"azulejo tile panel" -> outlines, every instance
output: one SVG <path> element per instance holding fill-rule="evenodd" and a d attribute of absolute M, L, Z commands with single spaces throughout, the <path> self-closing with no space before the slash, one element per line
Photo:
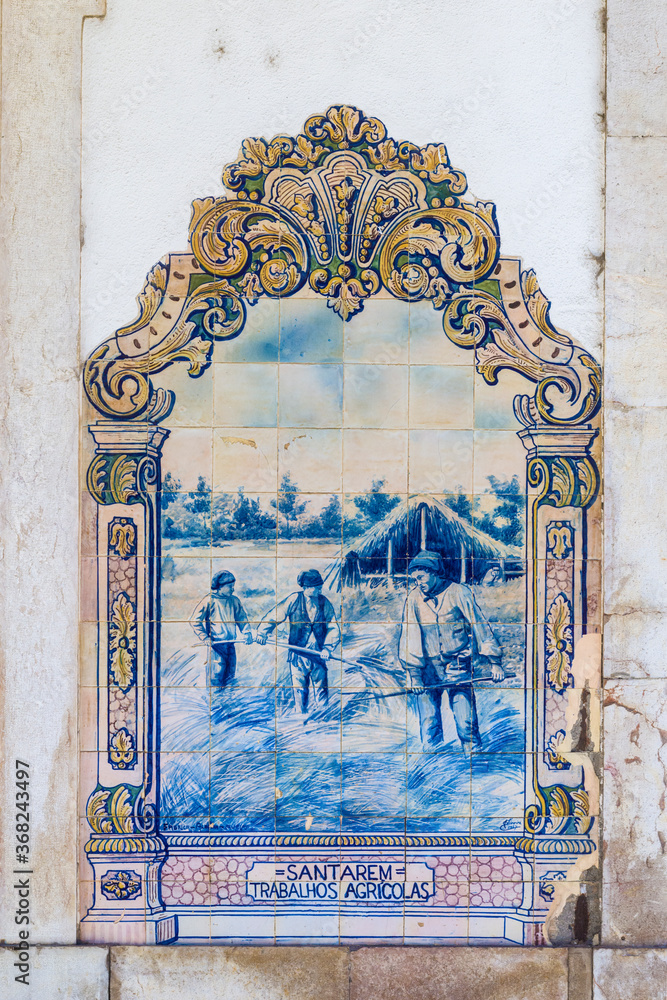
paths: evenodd
<path fill-rule="evenodd" d="M 87 488 L 84 504 L 82 634 L 86 748 L 81 937 L 90 942 L 543 942 L 553 916 L 595 866 L 597 827 L 594 640 L 598 631 L 599 369 L 594 359 L 553 326 L 535 274 L 502 253 L 493 204 L 466 199 L 466 177 L 450 165 L 444 146 L 394 142 L 381 123 L 348 106 L 310 117 L 299 136 L 244 142 L 239 159 L 223 171 L 228 196 L 194 202 L 188 249 L 165 256 L 146 277 L 138 318 L 93 352 L 85 364 Z"/>

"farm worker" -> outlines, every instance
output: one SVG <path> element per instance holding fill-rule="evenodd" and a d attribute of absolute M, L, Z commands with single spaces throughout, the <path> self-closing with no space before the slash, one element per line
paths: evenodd
<path fill-rule="evenodd" d="M 468 586 L 447 580 L 441 556 L 436 552 L 422 551 L 409 563 L 409 574 L 414 583 L 406 599 L 398 654 L 406 668 L 408 689 L 416 695 L 422 744 L 428 749 L 438 749 L 443 742 L 442 699 L 446 689 L 459 740 L 466 755 L 482 748 L 473 684 L 473 660 L 478 654 L 490 660 L 493 680 L 499 682 L 505 676 L 501 665 L 502 651 Z"/>
<path fill-rule="evenodd" d="M 289 648 L 287 656 L 287 664 L 292 689 L 281 692 L 284 701 L 301 715 L 306 713 L 310 704 L 315 704 L 320 711 L 326 706 L 328 699 L 328 678 L 327 661 L 340 641 L 340 631 L 331 602 L 322 595 L 323 580 L 318 570 L 310 569 L 300 573 L 296 582 L 301 589 L 279 602 L 275 608 L 264 616 L 257 629 L 256 642 L 262 645 L 266 643 L 267 637 L 280 624 L 289 621 L 289 646 L 313 650 L 312 654 Z"/>
<path fill-rule="evenodd" d="M 215 574 L 212 580 L 210 595 L 203 599 L 193 613 L 190 623 L 199 639 L 211 644 L 211 661 L 209 665 L 209 685 L 214 686 L 225 687 L 234 679 L 236 668 L 236 650 L 234 642 L 239 631 L 248 645 L 253 641 L 247 615 L 240 600 L 234 594 L 235 577 L 231 572 L 224 570 Z"/>

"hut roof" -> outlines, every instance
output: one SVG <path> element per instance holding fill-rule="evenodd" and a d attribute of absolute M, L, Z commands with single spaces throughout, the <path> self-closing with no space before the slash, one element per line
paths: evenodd
<path fill-rule="evenodd" d="M 344 547 L 342 560 L 329 567 L 326 575 L 330 583 L 337 581 L 347 554 L 354 551 L 362 561 L 386 558 L 390 540 L 394 558 L 413 558 L 422 547 L 422 509 L 425 521 L 426 548 L 440 552 L 443 557 L 455 560 L 463 558 L 482 561 L 499 560 L 521 560 L 520 550 L 492 538 L 463 519 L 441 498 L 431 495 L 416 494 L 397 504 L 383 519 L 359 537 L 353 539 Z"/>
<path fill-rule="evenodd" d="M 467 556 L 478 559 L 518 558 L 518 550 L 492 538 L 463 519 L 443 500 L 436 496 L 416 494 L 399 503 L 377 524 L 345 547 L 345 552 L 354 550 L 361 558 L 369 558 L 386 554 L 388 543 L 391 539 L 395 553 L 406 552 L 406 544 L 413 541 L 417 544 L 407 546 L 410 557 L 420 549 L 421 527 L 421 509 L 426 507 L 426 522 L 427 548 L 442 550 L 448 555 L 459 556 L 463 546 Z"/>

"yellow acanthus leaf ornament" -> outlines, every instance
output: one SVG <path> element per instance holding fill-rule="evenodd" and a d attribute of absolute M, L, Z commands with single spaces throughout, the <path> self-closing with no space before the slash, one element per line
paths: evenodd
<path fill-rule="evenodd" d="M 568 685 L 571 678 L 570 670 L 573 650 L 573 643 L 570 604 L 562 593 L 553 600 L 547 616 L 546 631 L 546 660 L 547 678 L 551 687 L 558 692 L 562 692 Z"/>
<path fill-rule="evenodd" d="M 547 533 L 547 543 L 551 555 L 556 559 L 562 559 L 571 554 L 573 546 L 571 526 L 558 522 L 549 526 Z"/>
<path fill-rule="evenodd" d="M 111 656 L 110 669 L 115 682 L 122 690 L 126 690 L 132 682 L 134 667 L 136 647 L 136 633 L 135 610 L 125 593 L 121 592 L 115 599 L 112 605 L 109 635 L 109 647 Z"/>
<path fill-rule="evenodd" d="M 109 544 L 110 550 L 114 550 L 122 558 L 126 558 L 133 548 L 136 536 L 135 525 L 123 519 L 112 524 Z"/>
<path fill-rule="evenodd" d="M 135 748 L 134 739 L 131 733 L 125 728 L 121 728 L 112 735 L 109 740 L 109 755 L 111 763 L 116 765 L 121 769 L 132 763 L 135 757 Z"/>
<path fill-rule="evenodd" d="M 132 801 L 127 787 L 121 785 L 112 793 L 105 789 L 99 789 L 92 794 L 88 800 L 86 813 L 89 824 L 96 834 L 108 834 L 112 833 L 129 834 L 134 832 Z"/>

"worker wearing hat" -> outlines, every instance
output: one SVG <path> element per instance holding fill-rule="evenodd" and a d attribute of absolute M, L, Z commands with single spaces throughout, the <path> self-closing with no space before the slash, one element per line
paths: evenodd
<path fill-rule="evenodd" d="M 231 572 L 224 570 L 214 575 L 211 585 L 211 593 L 200 602 L 190 619 L 190 623 L 199 639 L 205 642 L 210 642 L 211 652 L 208 669 L 208 682 L 210 686 L 225 687 L 234 679 L 236 668 L 236 654 L 235 641 L 239 631 L 248 645 L 253 641 L 247 615 L 240 600 L 234 594 L 235 577 Z"/>
<path fill-rule="evenodd" d="M 502 651 L 469 586 L 447 580 L 442 560 L 438 553 L 424 550 L 409 563 L 409 573 L 414 585 L 409 591 L 405 604 L 398 656 L 406 666 L 407 688 L 416 694 L 422 743 L 426 749 L 439 749 L 443 742 L 442 701 L 446 690 L 461 745 L 466 755 L 482 748 L 473 684 L 473 662 L 479 655 L 490 660 L 493 681 L 501 681 L 504 676 L 501 664 Z"/>
<path fill-rule="evenodd" d="M 261 620 L 256 633 L 256 643 L 265 644 L 269 634 L 284 622 L 289 621 L 289 636 L 288 641 L 290 648 L 287 657 L 288 677 L 283 685 L 278 685 L 278 702 L 284 707 L 296 709 L 297 713 L 303 716 L 314 707 L 320 712 L 325 708 L 328 700 L 328 678 L 327 661 L 340 641 L 340 631 L 333 606 L 322 594 L 323 580 L 318 570 L 310 569 L 298 574 L 297 583 L 301 589 L 285 598 Z M 313 650 L 311 655 L 303 650 Z"/>

